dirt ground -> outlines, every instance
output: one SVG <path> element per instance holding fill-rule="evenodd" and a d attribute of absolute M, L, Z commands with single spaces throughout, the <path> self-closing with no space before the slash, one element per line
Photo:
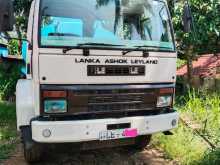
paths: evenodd
<path fill-rule="evenodd" d="M 163 152 L 153 148 L 154 147 L 150 146 L 143 151 L 139 151 L 135 150 L 131 151 L 131 149 L 119 148 L 108 149 L 82 152 L 64 152 L 56 154 L 56 150 L 50 151 L 50 153 L 46 153 L 44 156 L 44 160 L 41 162 L 33 165 L 178 165 L 178 163 L 174 161 L 166 160 L 164 156 Z M 14 155 L 8 160 L 3 163 L 3 165 L 28 165 L 25 161 L 23 156 L 22 147 L 21 145 L 18 145 Z"/>

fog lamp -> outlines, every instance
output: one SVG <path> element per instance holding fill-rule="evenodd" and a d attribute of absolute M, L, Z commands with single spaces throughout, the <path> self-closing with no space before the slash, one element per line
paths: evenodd
<path fill-rule="evenodd" d="M 44 129 L 46 130 L 43 130 L 42 134 L 45 138 L 49 138 L 51 135 L 51 131 L 48 129 Z"/>

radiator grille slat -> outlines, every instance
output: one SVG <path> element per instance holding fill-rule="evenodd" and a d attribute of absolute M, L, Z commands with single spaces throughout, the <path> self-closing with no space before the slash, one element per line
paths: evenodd
<path fill-rule="evenodd" d="M 118 95 L 114 96 L 101 96 L 103 97 L 97 96 L 90 96 L 89 99 L 89 104 L 104 103 L 114 103 L 129 102 L 143 102 L 144 98 L 144 96 L 140 95 L 121 95 L 117 96 Z"/>
<path fill-rule="evenodd" d="M 116 90 L 99 90 L 81 91 L 75 92 L 77 91 L 71 91 L 69 95 L 69 101 L 68 99 L 70 112 L 74 113 L 75 112 L 80 113 L 83 109 L 83 112 L 105 112 L 129 110 L 129 111 L 142 110 L 152 109 L 156 107 L 156 103 L 157 99 L 156 92 L 154 89 L 130 89 L 122 90 L 118 89 Z"/>

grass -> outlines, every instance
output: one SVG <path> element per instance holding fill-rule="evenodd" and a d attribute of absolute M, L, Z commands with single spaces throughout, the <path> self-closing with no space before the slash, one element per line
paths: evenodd
<path fill-rule="evenodd" d="M 184 165 L 193 165 L 199 162 L 204 157 L 204 153 L 207 149 L 207 148 L 203 143 L 201 139 L 193 134 L 193 132 L 189 129 L 180 124 L 179 128 L 174 131 L 174 135 L 170 136 L 166 136 L 162 134 L 159 134 L 154 137 L 154 141 L 153 142 L 155 146 L 158 146 L 164 150 L 166 155 L 168 159 L 173 159 Z"/>
<path fill-rule="evenodd" d="M 200 133 L 204 135 L 216 145 L 219 146 L 220 144 L 220 96 L 216 93 L 212 93 L 210 94 L 206 92 L 197 92 L 194 90 L 188 94 L 188 98 L 185 105 L 181 108 L 181 112 L 182 114 L 190 117 L 190 118 L 201 126 Z"/>
<path fill-rule="evenodd" d="M 0 162 L 5 159 L 7 159 L 10 154 L 13 150 L 14 149 L 17 142 L 16 129 L 16 120 L 15 105 L 11 104 L 9 104 L 0 101 Z"/>
<path fill-rule="evenodd" d="M 160 134 L 156 135 L 155 139 L 153 143 L 158 146 L 164 150 L 168 158 L 178 160 L 181 164 L 186 165 L 216 165 L 220 164 L 220 149 L 212 150 L 208 148 L 208 147 L 200 137 L 194 134 L 191 129 L 187 128 L 180 123 L 180 127 L 174 130 L 174 136 L 167 136 Z M 185 96 L 177 97 L 177 103 L 176 107 L 182 116 L 187 116 L 194 121 L 200 125 L 201 125 L 200 133 L 206 136 L 213 143 L 218 146 L 220 146 L 219 139 L 220 141 L 220 96 L 216 93 L 210 93 L 192 90 Z"/>

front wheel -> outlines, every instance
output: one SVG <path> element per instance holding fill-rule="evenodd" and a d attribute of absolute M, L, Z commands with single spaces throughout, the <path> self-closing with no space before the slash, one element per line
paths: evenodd
<path fill-rule="evenodd" d="M 36 143 L 32 140 L 31 131 L 29 127 L 25 127 L 21 129 L 22 135 L 23 146 L 24 152 L 24 157 L 26 161 L 30 163 L 35 162 L 37 162 L 41 160 L 42 156 L 42 149 L 40 145 Z"/>

